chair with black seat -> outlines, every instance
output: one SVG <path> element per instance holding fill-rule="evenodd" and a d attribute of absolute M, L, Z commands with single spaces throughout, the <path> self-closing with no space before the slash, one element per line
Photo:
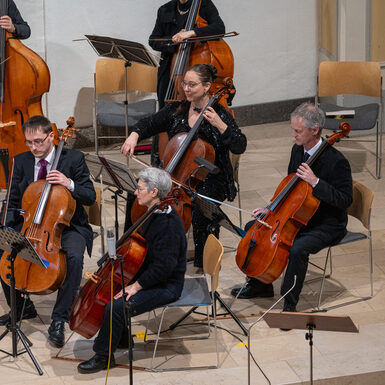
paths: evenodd
<path fill-rule="evenodd" d="M 96 63 L 94 78 L 94 119 L 95 141 L 95 152 L 98 153 L 99 147 L 99 141 L 102 139 L 125 139 L 129 133 L 122 130 L 126 128 L 126 99 L 127 101 L 127 122 L 129 127 L 133 126 L 139 119 L 153 114 L 156 110 L 156 99 L 152 96 L 156 93 L 157 75 L 157 67 L 155 67 L 133 62 L 127 69 L 123 60 L 110 58 L 99 58 Z"/>
<path fill-rule="evenodd" d="M 357 218 L 365 229 L 365 232 L 352 232 L 348 230 L 347 233 L 342 240 L 335 245 L 328 248 L 324 266 L 322 267 L 309 261 L 311 265 L 322 271 L 321 281 L 318 298 L 317 311 L 321 310 L 325 311 L 328 309 L 321 309 L 321 303 L 325 280 L 325 278 L 330 278 L 332 273 L 332 247 L 346 244 L 367 239 L 368 241 L 369 274 L 370 288 L 370 295 L 365 297 L 343 303 L 336 306 L 338 307 L 373 298 L 373 269 L 372 246 L 372 237 L 370 223 L 371 209 L 374 196 L 374 192 L 358 181 L 353 181 L 353 201 L 348 210 L 348 215 Z M 330 264 L 330 273 L 326 274 L 328 263 Z"/>
<path fill-rule="evenodd" d="M 200 366 L 177 368 L 181 370 L 196 369 L 213 369 L 219 367 L 219 355 L 218 346 L 215 299 L 215 294 L 218 284 L 219 273 L 221 260 L 224 250 L 220 241 L 212 234 L 210 234 L 204 246 L 203 259 L 203 266 L 204 276 L 185 278 L 183 292 L 178 300 L 163 307 L 159 323 L 150 369 L 154 371 L 176 370 L 174 369 L 159 369 L 159 364 L 156 368 L 154 365 L 155 359 L 165 313 L 168 308 L 179 308 L 190 307 L 191 309 L 181 318 L 170 327 L 171 330 L 186 318 L 197 308 L 201 306 L 207 306 L 208 334 L 205 339 L 210 338 L 211 325 L 210 308 L 212 311 L 212 315 L 214 327 L 214 333 L 217 361 L 215 365 Z M 210 276 L 210 290 L 207 283 L 206 274 Z M 146 341 L 147 329 L 144 340 Z M 197 339 L 202 339 L 202 337 L 197 337 Z M 148 320 L 150 319 L 150 311 Z"/>
<path fill-rule="evenodd" d="M 337 130 L 342 119 L 351 125 L 351 133 L 358 131 L 370 130 L 376 128 L 376 140 L 349 139 L 349 141 L 366 142 L 376 142 L 376 175 L 377 179 L 381 178 L 382 144 L 383 119 L 382 116 L 383 110 L 382 103 L 382 80 L 380 66 L 378 62 L 343 62 L 325 61 L 320 63 L 318 75 L 316 102 L 326 114 L 325 129 Z M 349 107 L 325 102 L 320 102 L 320 98 L 324 98 L 339 95 L 360 95 L 364 97 L 370 97 L 369 103 L 353 107 Z M 351 115 L 347 110 L 352 110 L 355 115 Z M 335 112 L 342 111 L 341 115 Z"/>

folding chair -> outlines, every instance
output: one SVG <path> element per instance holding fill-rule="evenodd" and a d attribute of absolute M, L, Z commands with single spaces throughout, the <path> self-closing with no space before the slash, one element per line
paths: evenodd
<path fill-rule="evenodd" d="M 349 141 L 364 142 L 376 142 L 376 175 L 377 179 L 381 179 L 382 143 L 383 120 L 382 115 L 383 110 L 382 93 L 382 80 L 379 62 L 342 62 L 326 61 L 320 63 L 318 75 L 316 103 L 318 103 L 320 108 L 327 114 L 339 111 L 354 110 L 354 117 L 344 116 L 343 120 L 349 123 L 351 127 L 351 132 L 369 130 L 376 127 L 376 140 L 349 139 Z M 354 107 L 348 107 L 334 104 L 324 103 L 320 103 L 319 98 L 329 97 L 337 95 L 362 95 L 374 98 L 375 102 Z M 337 114 L 336 116 L 326 116 L 325 129 L 336 130 L 341 122 L 341 116 Z"/>
<path fill-rule="evenodd" d="M 356 300 L 346 302 L 342 304 L 338 305 L 338 307 L 369 299 L 373 297 L 373 270 L 372 247 L 372 237 L 370 223 L 371 210 L 374 194 L 371 190 L 359 182 L 354 180 L 353 185 L 353 201 L 348 210 L 348 215 L 357 218 L 362 224 L 365 229 L 365 233 L 361 232 L 354 232 L 348 231 L 344 238 L 338 243 L 329 247 L 327 253 L 324 265 L 323 267 L 308 261 L 311 265 L 322 271 L 321 283 L 319 291 L 318 302 L 316 310 L 319 311 L 321 310 L 326 311 L 327 309 L 321 309 L 321 303 L 324 286 L 325 278 L 330 278 L 332 274 L 332 247 L 346 244 L 366 239 L 368 240 L 369 273 L 370 287 L 370 295 Z M 330 261 L 330 273 L 326 275 L 327 267 Z"/>
<path fill-rule="evenodd" d="M 215 292 L 217 288 L 221 260 L 223 253 L 223 247 L 219 240 L 214 235 L 210 234 L 205 244 L 203 259 L 203 267 L 204 273 L 210 276 L 210 291 L 207 283 L 206 276 L 201 276 L 189 278 L 185 278 L 184 287 L 181 295 L 178 300 L 163 307 L 161 315 L 155 343 L 150 369 L 154 371 L 179 370 L 200 369 L 211 369 L 219 367 L 219 356 L 217 336 L 216 311 L 215 306 Z M 210 336 L 210 332 L 211 322 L 209 312 L 210 308 L 212 309 L 214 328 L 214 334 L 217 360 L 216 365 L 201 366 L 164 369 L 159 369 L 159 364 L 156 368 L 154 364 L 163 323 L 164 315 L 167 309 L 171 308 L 190 307 L 190 311 L 186 313 L 183 317 L 173 324 L 170 328 L 171 329 L 181 322 L 198 307 L 207 306 L 208 331 L 207 340 Z M 144 341 L 146 341 L 147 331 L 147 327 L 146 329 Z M 148 322 L 149 321 L 151 312 L 149 312 Z M 202 339 L 200 336 L 196 339 Z"/>

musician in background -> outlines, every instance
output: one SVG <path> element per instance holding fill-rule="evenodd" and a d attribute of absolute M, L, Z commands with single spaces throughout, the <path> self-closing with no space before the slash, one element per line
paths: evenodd
<path fill-rule="evenodd" d="M 298 107 L 291 115 L 292 134 L 295 140 L 288 168 L 288 174 L 294 173 L 313 187 L 313 195 L 321 201 L 317 210 L 306 226 L 302 227 L 296 237 L 290 249 L 288 263 L 281 288 L 281 295 L 287 292 L 292 286 L 294 282 L 294 276 L 297 276 L 296 284 L 293 290 L 285 297 L 283 311 L 295 311 L 308 267 L 309 254 L 315 254 L 324 248 L 337 243 L 346 235 L 347 215 L 347 208 L 352 204 L 352 177 L 349 163 L 343 155 L 332 146 L 328 146 L 321 154 L 311 167 L 304 162 L 317 151 L 322 142 L 321 134 L 325 119 L 324 112 L 312 104 L 304 103 Z M 238 288 L 233 289 L 231 293 L 234 297 L 239 293 L 238 298 L 274 297 L 273 284 L 265 284 L 254 278 L 249 278 L 247 284 L 240 293 Z M 257 215 L 266 209 L 254 209 L 254 214 Z"/>
<path fill-rule="evenodd" d="M 160 51 L 161 55 L 160 64 L 158 70 L 157 93 L 159 109 L 163 108 L 165 102 L 164 101 L 170 80 L 171 65 L 173 56 L 176 52 L 179 46 L 178 44 L 170 45 L 166 42 L 156 42 L 151 39 L 171 38 L 173 43 L 180 43 L 187 38 L 208 36 L 221 34 L 225 34 L 225 25 L 220 17 L 217 9 L 211 0 L 202 0 L 199 11 L 199 15 L 208 22 L 208 26 L 200 28 L 194 28 L 189 31 L 185 31 L 185 27 L 193 0 L 172 0 L 158 8 L 156 23 L 152 32 L 149 38 L 149 45 L 156 51 Z M 158 139 L 153 140 L 153 147 L 151 159 L 151 164 L 157 167 L 160 163 L 158 152 Z"/>
<path fill-rule="evenodd" d="M 186 101 L 168 103 L 157 113 L 149 117 L 141 119 L 135 126 L 132 132 L 123 145 L 121 150 L 123 154 L 132 156 L 137 142 L 161 132 L 167 132 L 170 140 L 177 133 L 189 132 L 199 117 L 202 111 L 209 102 L 209 90 L 216 76 L 216 68 L 209 64 L 198 64 L 187 70 L 182 84 L 186 97 Z M 197 185 L 196 191 L 220 201 L 233 201 L 236 195 L 236 189 L 234 183 L 233 171 L 229 155 L 229 151 L 235 154 L 240 154 L 244 152 L 247 144 L 247 140 L 228 111 L 217 102 L 213 107 L 209 107 L 204 113 L 204 118 L 198 130 L 198 136 L 213 146 L 215 153 L 215 164 L 219 169 L 219 173 L 215 175 L 209 174 L 204 181 Z M 193 209 L 192 221 L 195 249 L 194 264 L 200 271 L 203 265 L 203 249 L 207 238 L 211 231 L 217 238 L 219 234 L 219 225 L 214 225 L 197 209 Z"/>
<path fill-rule="evenodd" d="M 12 33 L 14 38 L 21 39 L 26 39 L 30 37 L 31 31 L 29 25 L 23 19 L 16 5 L 13 0 L 9 0 L 8 11 L 8 15 L 4 15 L 0 16 L 0 27 L 10 33 Z"/>
<path fill-rule="evenodd" d="M 147 252 L 142 266 L 132 281 L 125 287 L 126 299 L 131 316 L 136 316 L 172 302 L 179 298 L 183 288 L 186 268 L 186 255 L 187 243 L 182 222 L 178 215 L 171 206 L 165 206 L 162 210 L 157 209 L 141 227 L 140 234 L 146 239 Z M 129 338 L 124 319 L 124 300 L 122 290 L 114 298 L 113 304 L 107 305 L 104 312 L 103 321 L 100 331 L 94 342 L 93 349 L 96 354 L 90 359 L 78 365 L 78 372 L 83 373 L 93 373 L 107 368 L 109 351 L 110 326 L 112 330 L 111 351 L 111 367 L 115 365 L 113 354 L 118 347 L 127 347 Z M 139 205 L 145 206 L 149 208 L 158 203 L 166 197 L 172 186 L 171 178 L 166 171 L 155 168 L 148 168 L 140 171 L 137 188 L 135 192 Z M 112 325 L 110 325 L 111 305 L 112 307 Z"/>
<path fill-rule="evenodd" d="M 69 321 L 70 310 L 81 281 L 83 264 L 83 255 L 86 248 L 91 256 L 93 236 L 92 230 L 88 223 L 88 217 L 82 205 L 92 205 L 97 197 L 92 183 L 89 177 L 89 171 L 82 153 L 76 150 L 63 148 L 56 171 L 50 169 L 55 158 L 56 148 L 54 144 L 54 136 L 51 123 L 48 119 L 42 116 L 33 116 L 23 124 L 23 132 L 25 136 L 25 143 L 31 149 L 14 157 L 14 166 L 8 205 L 7 225 L 19 231 L 21 230 L 23 223 L 23 218 L 17 214 L 17 209 L 21 209 L 23 195 L 28 186 L 33 182 L 39 179 L 45 179 L 50 183 L 64 186 L 69 190 L 76 201 L 76 209 L 68 228 L 63 230 L 61 243 L 66 255 L 67 273 L 63 285 L 58 291 L 57 298 L 51 316 L 52 322 L 48 330 L 48 341 L 54 346 L 59 348 L 64 345 L 64 324 Z M 36 317 L 37 313 L 32 301 L 27 297 L 22 319 L 28 319 Z M 16 300 L 17 320 L 21 319 L 21 313 L 24 300 L 17 290 Z M 8 304 L 10 307 L 10 287 L 1 279 L 2 286 Z M 0 317 L 0 325 L 6 325 L 10 323 L 10 312 Z"/>

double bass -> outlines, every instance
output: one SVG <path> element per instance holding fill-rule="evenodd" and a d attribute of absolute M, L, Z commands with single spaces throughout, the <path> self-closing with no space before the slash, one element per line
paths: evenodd
<path fill-rule="evenodd" d="M 45 264 L 46 268 L 40 267 L 21 258 L 16 258 L 14 263 L 15 273 L 15 288 L 35 294 L 49 294 L 61 287 L 66 275 L 66 264 L 65 253 L 61 248 L 61 235 L 64 228 L 69 225 L 76 208 L 76 202 L 68 189 L 60 185 L 53 185 L 44 180 L 37 180 L 29 185 L 25 191 L 22 200 L 22 208 L 24 220 L 21 232 L 30 242 Z M 72 117 L 67 120 L 68 127 L 63 131 L 60 142 L 57 148 L 51 170 L 56 170 L 63 147 L 69 138 L 74 136 L 74 118 Z M 3 280 L 9 284 L 9 254 L 5 253 L 0 260 L 0 273 Z"/>
<path fill-rule="evenodd" d="M 312 193 L 312 187 L 307 183 L 294 174 L 290 174 L 281 181 L 271 201 L 262 214 L 259 215 L 238 246 L 236 256 L 236 262 L 239 268 L 248 276 L 256 278 L 264 283 L 271 283 L 279 277 L 287 265 L 289 250 L 300 228 L 308 223 L 317 210 L 320 202 Z M 340 124 L 340 131 L 333 134 L 327 140 L 323 140 L 321 145 L 315 153 L 305 162 L 310 166 L 314 163 L 323 151 L 330 145 L 349 134 L 351 125 L 344 122 Z"/>
<path fill-rule="evenodd" d="M 177 51 L 172 60 L 170 79 L 165 98 L 165 102 L 185 99 L 184 93 L 181 84 L 186 69 L 196 64 L 211 64 L 215 66 L 217 70 L 217 77 L 211 87 L 210 93 L 214 94 L 224 86 L 228 80 L 233 78 L 234 72 L 234 58 L 231 50 L 227 43 L 221 38 L 213 39 L 203 37 L 199 39 L 189 39 L 180 44 Z M 193 0 L 191 6 L 186 24 L 184 30 L 189 31 L 195 27 L 200 28 L 207 26 L 209 24 L 199 14 L 202 0 Z M 233 116 L 235 114 L 228 108 L 235 93 L 235 89 L 231 83 L 231 91 L 221 97 L 219 101 Z"/>
<path fill-rule="evenodd" d="M 118 241 L 116 245 L 116 254 L 122 256 L 121 260 L 115 264 L 114 258 L 106 254 L 97 263 L 99 267 L 98 271 L 92 274 L 88 274 L 89 278 L 81 290 L 72 307 L 69 325 L 71 329 L 86 338 L 90 338 L 94 336 L 100 328 L 102 323 L 105 306 L 111 301 L 111 297 L 115 296 L 122 288 L 122 269 L 125 285 L 130 282 L 138 272 L 144 261 L 147 251 L 146 241 L 138 232 L 143 224 L 150 218 L 154 211 L 174 202 L 174 198 L 166 198 L 166 199 L 154 205 L 150 208 L 126 231 Z M 112 293 L 111 290 L 111 280 L 112 282 Z"/>
<path fill-rule="evenodd" d="M 42 95 L 49 91 L 50 83 L 50 75 L 48 67 L 42 58 L 15 38 L 8 32 L 0 27 L 0 154 L 3 167 L 0 167 L 0 188 L 6 188 L 9 176 L 12 169 L 12 161 L 14 156 L 18 154 L 29 150 L 24 141 L 25 139 L 22 130 L 22 126 L 25 121 L 32 116 L 37 115 L 43 115 L 41 103 Z M 8 15 L 8 0 L 0 0 L 0 15 Z M 58 133 L 55 125 L 53 125 L 53 129 L 57 144 Z"/>

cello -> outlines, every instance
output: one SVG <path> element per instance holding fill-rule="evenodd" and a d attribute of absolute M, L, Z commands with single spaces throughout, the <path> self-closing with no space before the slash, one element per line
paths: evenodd
<path fill-rule="evenodd" d="M 10 33 L 0 27 L 0 146 L 3 168 L 0 167 L 0 188 L 6 188 L 9 176 L 12 169 L 12 161 L 14 156 L 22 152 L 29 151 L 28 147 L 24 143 L 24 136 L 22 130 L 23 123 L 30 117 L 36 115 L 43 115 L 41 103 L 42 95 L 49 91 L 50 83 L 50 75 L 48 67 L 41 57 L 23 44 Z M 8 0 L 0 0 L 0 11 L 1 15 L 8 15 Z M 58 133 L 55 125 L 53 125 L 53 130 L 55 137 L 55 144 L 57 144 Z"/>
<path fill-rule="evenodd" d="M 165 170 L 178 182 L 184 185 L 188 184 L 193 187 L 200 181 L 204 180 L 208 172 L 202 169 L 195 173 L 193 172 L 198 166 L 194 161 L 196 157 L 201 157 L 212 163 L 215 161 L 215 154 L 214 149 L 210 144 L 199 138 L 195 139 L 199 128 L 204 118 L 204 114 L 206 110 L 214 105 L 222 96 L 228 92 L 228 87 L 223 87 L 217 93 L 212 96 L 191 129 L 188 133 L 180 133 L 172 137 L 166 146 L 163 156 L 163 165 Z M 176 189 L 179 195 L 178 206 L 174 207 L 181 218 L 187 233 L 191 223 L 191 200 L 182 187 L 173 187 L 171 194 L 175 194 Z M 131 212 L 131 218 L 134 223 L 141 214 L 143 209 L 140 207 L 135 199 Z M 192 184 L 190 180 L 190 175 L 194 175 Z"/>
<path fill-rule="evenodd" d="M 174 202 L 174 198 L 166 198 L 166 199 L 154 205 L 145 212 L 122 236 L 118 241 L 116 245 L 116 251 L 117 255 L 121 255 L 122 259 L 114 267 L 114 259 L 106 253 L 98 262 L 99 269 L 96 273 L 88 274 L 89 278 L 81 290 L 72 307 L 69 324 L 70 329 L 86 338 L 90 338 L 94 336 L 100 328 L 102 323 L 105 306 L 111 301 L 111 294 L 114 296 L 122 289 L 121 262 L 122 260 L 124 282 L 129 283 L 138 272 L 143 263 L 147 252 L 146 241 L 138 232 L 142 225 L 150 218 L 154 211 Z M 113 288 L 111 293 L 111 279 L 113 283 Z"/>
<path fill-rule="evenodd" d="M 271 283 L 279 277 L 287 265 L 289 250 L 300 228 L 308 223 L 317 210 L 320 202 L 312 193 L 312 187 L 307 183 L 294 174 L 290 174 L 281 181 L 270 203 L 262 213 L 258 215 L 256 220 L 248 231 L 245 237 L 241 239 L 237 249 L 236 262 L 239 268 L 248 276 L 256 278 L 266 284 Z M 315 153 L 306 162 L 310 167 L 328 146 L 333 144 L 340 139 L 348 135 L 350 131 L 350 125 L 343 121 L 339 127 L 341 131 L 334 133 L 327 140 L 323 140 L 321 145 Z"/>
<path fill-rule="evenodd" d="M 61 235 L 64 228 L 69 225 L 76 208 L 76 202 L 68 189 L 60 185 L 53 185 L 44 180 L 37 180 L 29 185 L 25 191 L 22 200 L 22 206 L 24 221 L 21 232 L 30 242 L 46 266 L 46 269 L 17 257 L 14 264 L 15 270 L 15 287 L 19 290 L 23 290 L 35 294 L 49 294 L 61 287 L 66 275 L 66 265 L 65 254 L 61 247 Z M 57 148 L 51 170 L 56 170 L 63 147 L 69 138 L 74 136 L 74 118 L 70 117 L 67 121 L 68 127 L 63 131 L 60 142 Z M 0 260 L 0 273 L 3 280 L 9 285 L 9 254 L 5 253 Z"/>

